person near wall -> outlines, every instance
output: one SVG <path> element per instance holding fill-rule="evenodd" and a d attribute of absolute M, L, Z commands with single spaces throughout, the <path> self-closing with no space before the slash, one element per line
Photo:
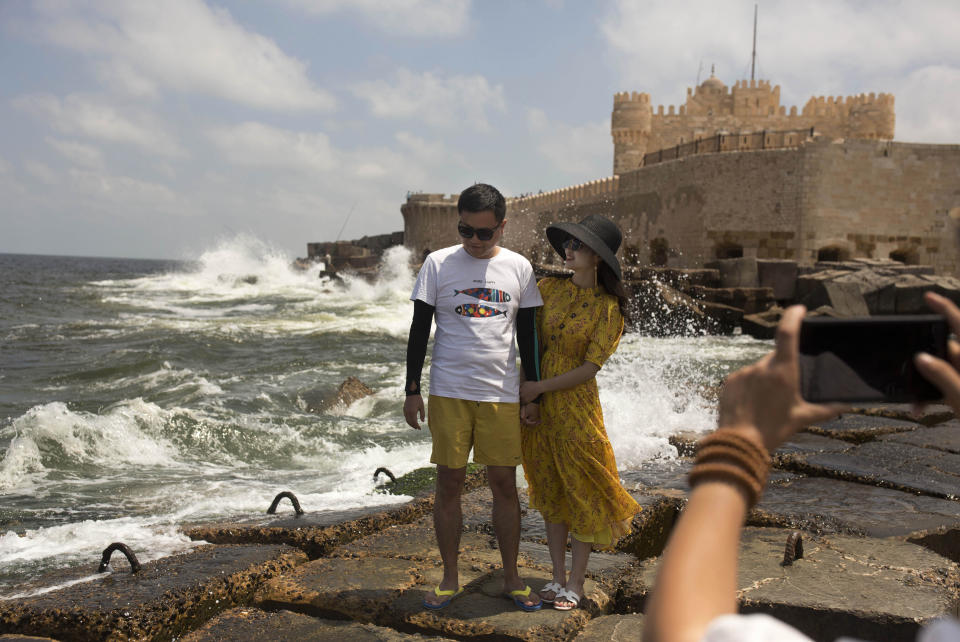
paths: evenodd
<path fill-rule="evenodd" d="M 432 440 L 431 462 L 438 466 L 433 521 L 444 570 L 441 582 L 424 596 L 423 606 L 430 609 L 444 608 L 463 591 L 459 583 L 458 556 L 462 524 L 461 498 L 469 454 L 473 450 L 474 462 L 485 466 L 493 498 L 492 520 L 503 564 L 503 594 L 527 612 L 541 608 L 540 598 L 520 578 L 517 567 L 520 533 L 520 508 L 516 485 L 516 466 L 521 463 L 521 432 L 516 337 L 522 362 L 529 378 L 535 378 L 534 318 L 536 309 L 542 303 L 531 264 L 523 256 L 499 246 L 507 221 L 505 199 L 495 187 L 477 183 L 463 191 L 459 198 L 457 228 L 462 243 L 428 254 L 420 271 L 411 296 L 414 308 L 407 349 L 407 373 L 403 411 L 406 422 L 418 431 L 425 412 L 420 383 L 431 327 L 436 317 L 436 331 L 431 364 L 428 424 Z"/>
<path fill-rule="evenodd" d="M 529 488 L 530 504 L 543 515 L 552 563 L 552 580 L 540 590 L 540 597 L 561 611 L 577 607 L 581 599 L 589 555 L 593 546 L 608 548 L 630 529 L 630 522 L 640 506 L 620 484 L 614 454 L 606 433 L 595 375 L 617 348 L 624 326 L 626 296 L 621 280 L 621 270 L 616 255 L 623 235 L 613 222 L 599 215 L 590 215 L 578 223 L 557 223 L 546 228 L 547 239 L 574 274 L 565 278 L 545 277 L 538 284 L 544 303 L 537 313 L 538 342 L 541 349 L 539 381 L 524 381 L 519 392 L 526 422 L 522 435 L 523 465 Z M 568 533 L 571 537 L 572 566 L 568 577 L 565 567 Z"/>
<path fill-rule="evenodd" d="M 775 350 L 756 363 L 731 375 L 724 384 L 718 404 L 718 429 L 700 442 L 697 461 L 690 474 L 689 501 L 668 541 L 651 596 L 647 603 L 643 638 L 646 642 L 743 641 L 777 640 L 784 642 L 811 642 L 809 638 L 790 626 L 765 614 L 737 615 L 737 561 L 741 531 L 750 508 L 759 500 L 770 466 L 770 453 L 802 427 L 833 417 L 844 408 L 834 405 L 816 405 L 801 400 L 798 381 L 798 336 L 805 309 L 798 305 L 786 310 L 776 333 Z M 952 339 L 949 345 L 949 362 L 921 353 L 914 358 L 919 372 L 942 391 L 946 402 L 960 415 L 960 345 Z M 953 620 L 941 620 L 923 630 L 918 640 L 930 642 L 960 639 L 960 624 Z M 960 334 L 960 309 L 945 298 L 929 292 L 925 296 L 930 309 L 945 316 L 955 336 Z"/>

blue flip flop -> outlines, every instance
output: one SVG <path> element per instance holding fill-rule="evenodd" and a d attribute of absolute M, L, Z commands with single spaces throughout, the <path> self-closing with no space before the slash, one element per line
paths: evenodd
<path fill-rule="evenodd" d="M 512 600 L 516 606 L 525 611 L 530 612 L 540 610 L 542 606 L 542 597 L 541 601 L 534 605 L 527 605 L 524 600 L 529 598 L 532 588 L 528 585 L 523 589 L 519 589 L 507 592 L 502 595 L 507 598 Z"/>
<path fill-rule="evenodd" d="M 434 589 L 434 594 L 438 597 L 446 597 L 448 598 L 439 603 L 434 603 L 428 602 L 424 597 L 423 604 L 424 608 L 435 610 L 443 608 L 449 605 L 453 599 L 460 595 L 465 590 L 461 587 L 455 590 L 441 590 L 438 584 Z"/>

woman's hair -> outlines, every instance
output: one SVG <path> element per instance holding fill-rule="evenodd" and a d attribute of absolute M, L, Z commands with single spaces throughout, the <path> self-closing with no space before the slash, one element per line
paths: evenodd
<path fill-rule="evenodd" d="M 615 296 L 618 300 L 618 306 L 622 315 L 627 322 L 630 322 L 629 303 L 629 298 L 621 280 L 617 278 L 610 266 L 601 260 L 597 266 L 598 280 L 608 294 Z"/>

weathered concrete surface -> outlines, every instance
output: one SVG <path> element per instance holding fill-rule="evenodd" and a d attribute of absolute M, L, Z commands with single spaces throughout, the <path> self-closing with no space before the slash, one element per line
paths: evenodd
<path fill-rule="evenodd" d="M 582 608 L 567 613 L 546 608 L 534 613 L 525 613 L 501 596 L 500 555 L 493 537 L 481 532 L 467 531 L 461 537 L 460 580 L 466 592 L 440 611 L 423 609 L 423 594 L 441 580 L 442 567 L 429 518 L 414 524 L 394 527 L 343 546 L 333 552 L 335 557 L 313 561 L 267 583 L 257 595 L 257 603 L 265 609 L 285 609 L 323 617 L 347 617 L 359 622 L 373 623 L 402 631 L 466 638 L 479 637 L 502 639 L 567 639 L 579 630 L 591 616 L 609 611 L 612 589 L 634 562 L 630 555 L 595 554 L 591 560 Z M 536 591 L 550 580 L 550 559 L 545 546 L 531 542 L 523 542 L 519 562 L 522 577 Z"/>
<path fill-rule="evenodd" d="M 850 413 L 916 422 L 925 426 L 932 426 L 945 422 L 954 418 L 954 412 L 950 407 L 944 404 L 929 404 L 925 406 L 917 413 L 911 404 L 879 404 L 867 407 L 853 407 Z"/>
<path fill-rule="evenodd" d="M 762 499 L 750 516 L 749 524 L 795 528 L 822 533 L 843 532 L 881 538 L 890 537 L 913 540 L 932 532 L 960 529 L 960 502 L 953 501 L 827 478 L 809 478 L 801 477 L 768 485 Z"/>
<path fill-rule="evenodd" d="M 806 428 L 806 432 L 854 443 L 861 443 L 873 440 L 884 434 L 912 431 L 921 426 L 916 422 L 877 416 L 871 416 L 845 413 L 834 419 L 812 425 Z"/>
<path fill-rule="evenodd" d="M 262 583 L 306 561 L 304 553 L 284 546 L 205 546 L 186 553 L 146 563 L 136 576 L 126 572 L 107 574 L 103 578 L 23 599 L 0 602 L 0 633 L 18 633 L 74 640 L 126 639 L 167 640 L 189 631 L 223 610 L 248 602 Z"/>
<path fill-rule="evenodd" d="M 781 566 L 788 529 L 746 528 L 741 541 L 738 578 L 738 598 L 743 612 L 764 612 L 787 622 L 816 640 L 833 640 L 842 635 L 877 641 L 914 640 L 920 624 L 955 611 L 960 594 L 960 574 L 955 563 L 913 544 L 896 541 L 838 535 L 818 536 L 804 535 L 804 556 L 787 567 Z M 617 594 L 617 610 L 639 612 L 655 580 L 659 559 L 645 561 L 634 576 L 624 579 Z"/>
<path fill-rule="evenodd" d="M 5 635 L 0 635 L 0 642 L 42 642 L 40 641 L 57 642 L 51 638 L 11 634 L 7 634 Z"/>
<path fill-rule="evenodd" d="M 785 457 L 781 462 L 792 470 L 813 476 L 830 477 L 954 500 L 960 493 L 960 455 L 946 452 L 886 441 L 876 441 L 860 445 L 844 453 L 822 453 L 810 455 L 793 455 Z"/>
<path fill-rule="evenodd" d="M 398 642 L 428 639 L 442 641 L 448 638 L 426 637 L 415 634 L 406 634 L 387 628 L 349 621 L 321 619 L 288 611 L 268 612 L 249 607 L 243 607 L 230 610 L 216 617 L 199 629 L 182 638 L 183 642 L 284 642 L 292 640 L 323 642 Z"/>
<path fill-rule="evenodd" d="M 257 523 L 229 523 L 200 525 L 183 529 L 191 539 L 221 544 L 250 543 L 273 544 L 284 544 L 302 549 L 313 559 L 325 556 L 337 546 L 394 525 L 412 523 L 432 511 L 434 498 L 431 494 L 382 510 L 380 506 L 343 511 L 307 512 L 298 517 L 290 514 L 280 517 L 257 517 Z M 466 475 L 465 490 L 469 491 L 486 484 L 485 470 Z"/>
<path fill-rule="evenodd" d="M 850 442 L 807 432 L 801 432 L 793 435 L 772 454 L 775 462 L 780 455 L 803 453 L 808 454 L 826 452 L 845 452 L 854 446 Z"/>
<path fill-rule="evenodd" d="M 922 428 L 906 433 L 898 433 L 880 437 L 880 441 L 887 441 L 897 443 L 902 443 L 924 448 L 934 449 L 956 454 L 960 454 L 960 422 L 954 420 L 929 428 Z"/>
<path fill-rule="evenodd" d="M 617 614 L 597 617 L 588 622 L 581 632 L 574 638 L 575 642 L 633 642 L 641 639 L 643 632 L 644 614 Z"/>

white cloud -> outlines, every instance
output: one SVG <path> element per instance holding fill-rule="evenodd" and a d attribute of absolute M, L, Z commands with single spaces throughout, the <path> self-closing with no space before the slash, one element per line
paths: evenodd
<path fill-rule="evenodd" d="M 72 199 L 79 199 L 95 212 L 109 212 L 110 216 L 118 218 L 138 218 L 149 215 L 178 216 L 195 216 L 203 212 L 194 201 L 178 193 L 166 185 L 122 175 L 113 175 L 103 172 L 80 169 L 72 169 L 67 172 L 68 186 L 68 193 Z"/>
<path fill-rule="evenodd" d="M 77 165 L 92 167 L 99 167 L 103 165 L 103 156 L 100 150 L 96 147 L 75 141 L 59 139 L 48 137 L 46 142 L 71 162 Z"/>
<path fill-rule="evenodd" d="M 502 85 L 491 85 L 485 77 L 480 75 L 453 75 L 445 77 L 431 72 L 416 73 L 401 67 L 392 82 L 383 80 L 361 83 L 353 87 L 354 94 L 367 101 L 373 114 L 382 118 L 416 119 L 435 127 L 450 128 L 454 127 L 486 131 L 491 128 L 487 118 L 488 111 L 504 112 L 507 108 Z"/>
<path fill-rule="evenodd" d="M 0 156 L 0 174 L 4 174 L 9 173 L 12 168 L 11 164 L 4 158 Z"/>
<path fill-rule="evenodd" d="M 13 102 L 14 106 L 35 116 L 45 118 L 56 130 L 69 135 L 79 135 L 113 143 L 134 145 L 155 154 L 167 156 L 182 156 L 184 152 L 174 139 L 163 131 L 163 126 L 153 115 L 142 110 L 122 115 L 116 106 L 96 97 L 76 94 L 71 94 L 62 100 L 50 94 L 35 94 L 16 97 Z"/>
<path fill-rule="evenodd" d="M 915 70 L 906 79 L 902 79 L 895 88 L 897 117 L 896 137 L 901 140 L 916 142 L 960 142 L 960 123 L 957 119 L 956 105 L 960 104 L 960 68 L 935 65 Z"/>
<path fill-rule="evenodd" d="M 237 165 L 258 166 L 289 169 L 305 172 L 326 172 L 336 168 L 341 164 L 336 151 L 331 145 L 328 137 L 323 132 L 300 132 L 282 129 L 255 122 L 247 122 L 237 126 L 220 128 L 209 131 L 208 136 L 229 161 Z"/>
<path fill-rule="evenodd" d="M 28 175 L 47 185 L 54 185 L 58 183 L 60 178 L 57 172 L 42 162 L 30 160 L 24 163 L 24 168 Z"/>
<path fill-rule="evenodd" d="M 601 122 L 573 125 L 551 121 L 543 111 L 538 109 L 529 109 L 527 113 L 528 128 L 538 141 L 536 145 L 538 153 L 552 164 L 557 170 L 585 180 L 611 174 L 611 145 L 609 120 Z"/>
<path fill-rule="evenodd" d="M 464 32 L 468 23 L 471 0 L 287 0 L 289 4 L 309 13 L 323 15 L 343 11 L 348 11 L 359 14 L 361 18 L 384 32 L 395 35 L 417 37 L 449 37 L 458 35 Z"/>
<path fill-rule="evenodd" d="M 284 53 L 274 41 L 244 28 L 226 10 L 209 7 L 200 0 L 165 0 L 161 2 L 129 2 L 125 0 L 107 0 L 93 4 L 66 2 L 39 3 L 39 29 L 48 40 L 62 47 L 103 59 L 96 62 L 101 79 L 136 96 L 155 95 L 159 87 L 212 96 L 265 109 L 292 110 L 332 110 L 335 106 L 334 96 L 310 82 L 306 63 Z"/>
<path fill-rule="evenodd" d="M 777 0 L 759 5 L 757 77 L 781 85 L 781 105 L 801 107 L 811 96 L 890 92 L 896 94 L 898 123 L 897 138 L 905 141 L 909 131 L 924 136 L 951 136 L 937 142 L 954 142 L 960 130 L 937 124 L 923 124 L 929 111 L 945 111 L 951 94 L 931 98 L 943 108 L 919 102 L 904 92 L 916 89 L 928 95 L 924 78 L 936 77 L 949 83 L 960 68 L 960 48 L 956 44 L 956 26 L 960 21 L 960 5 L 950 0 L 932 0 L 908 4 L 893 0 L 879 0 L 866 4 L 857 0 L 814 0 L 800 3 Z M 702 63 L 701 81 L 708 77 L 711 64 L 716 63 L 718 77 L 728 85 L 750 75 L 754 0 L 717 3 L 711 0 L 682 0 L 667 4 L 617 0 L 599 23 L 620 75 L 620 90 L 650 92 L 654 105 L 683 104 L 687 87 L 693 86 Z M 661 28 L 676 24 L 678 15 L 684 17 L 678 28 Z"/>

